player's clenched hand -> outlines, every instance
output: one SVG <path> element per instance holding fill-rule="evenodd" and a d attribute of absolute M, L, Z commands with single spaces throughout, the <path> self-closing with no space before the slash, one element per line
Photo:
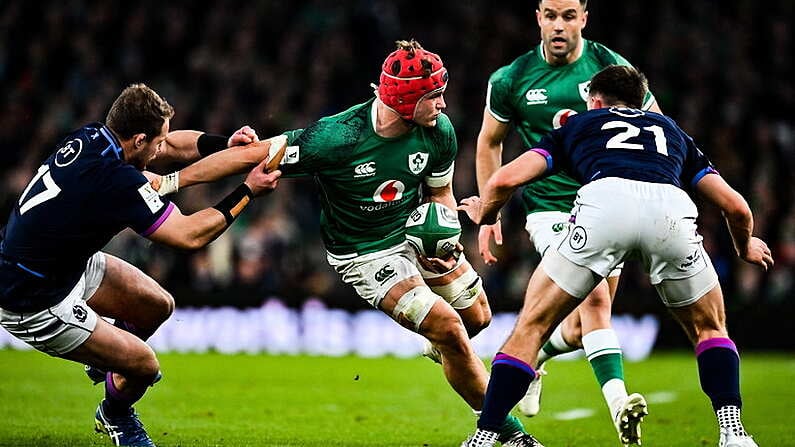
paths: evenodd
<path fill-rule="evenodd" d="M 748 262 L 762 266 L 766 270 L 773 266 L 774 262 L 771 251 L 764 241 L 755 237 L 751 237 L 748 243 L 745 253 L 741 254 L 742 259 Z"/>
<path fill-rule="evenodd" d="M 246 125 L 236 131 L 228 140 L 228 147 L 239 146 L 250 144 L 250 143 L 260 141 L 254 129 L 247 125 Z"/>
<path fill-rule="evenodd" d="M 463 246 L 458 242 L 454 250 L 444 258 L 432 257 L 430 258 L 426 257 L 414 248 L 418 261 L 423 268 L 428 271 L 440 274 L 451 271 L 455 266 L 463 250 Z"/>
<path fill-rule="evenodd" d="M 495 264 L 498 260 L 492 253 L 490 249 L 490 243 L 493 235 L 496 245 L 502 245 L 503 241 L 500 221 L 498 220 L 494 225 L 481 225 L 479 229 L 478 240 L 479 253 L 486 264 L 491 265 Z"/>
<path fill-rule="evenodd" d="M 148 171 L 143 171 L 142 173 L 146 178 L 149 182 L 152 187 L 155 191 L 158 191 L 161 185 L 162 181 L 162 176 Z"/>
<path fill-rule="evenodd" d="M 281 170 L 277 170 L 270 172 L 266 172 L 266 166 L 267 158 L 264 159 L 249 173 L 244 182 L 251 190 L 254 196 L 258 196 L 264 194 L 269 193 L 277 187 L 278 181 L 282 174 Z"/>

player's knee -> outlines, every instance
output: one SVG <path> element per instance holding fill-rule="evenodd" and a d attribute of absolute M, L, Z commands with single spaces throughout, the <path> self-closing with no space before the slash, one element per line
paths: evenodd
<path fill-rule="evenodd" d="M 585 312 L 600 314 L 609 313 L 611 312 L 612 302 L 609 291 L 609 289 L 605 283 L 598 286 L 586 297 L 584 301 L 579 307 Z"/>
<path fill-rule="evenodd" d="M 473 337 L 489 326 L 492 320 L 492 313 L 484 292 L 481 300 L 480 298 L 469 308 L 470 310 L 461 314 L 465 327 L 470 338 Z"/>
<path fill-rule="evenodd" d="M 173 314 L 175 307 L 175 300 L 171 294 L 162 287 L 159 287 L 154 293 L 154 298 L 152 301 L 152 305 L 156 313 L 161 318 L 161 323 L 165 321 Z"/>
<path fill-rule="evenodd" d="M 457 267 L 460 269 L 464 269 L 464 273 L 447 282 L 438 285 L 432 286 L 432 290 L 447 301 L 454 309 L 461 311 L 469 308 L 481 302 L 481 297 L 485 298 L 485 293 L 482 286 L 482 280 L 476 272 L 467 264 Z"/>
<path fill-rule="evenodd" d="M 435 324 L 429 326 L 424 335 L 446 355 L 453 353 L 466 352 L 469 338 L 462 322 L 460 318 L 448 317 L 444 317 L 434 322 Z"/>
<path fill-rule="evenodd" d="M 140 349 L 135 352 L 130 354 L 127 361 L 127 368 L 119 368 L 123 375 L 134 377 L 139 382 L 144 382 L 153 381 L 158 374 L 160 369 L 159 362 L 154 352 L 148 346 L 144 349 Z"/>
<path fill-rule="evenodd" d="M 152 356 L 152 358 L 142 365 L 141 374 L 145 381 L 152 384 L 160 373 L 160 367 L 159 362 L 156 357 Z"/>

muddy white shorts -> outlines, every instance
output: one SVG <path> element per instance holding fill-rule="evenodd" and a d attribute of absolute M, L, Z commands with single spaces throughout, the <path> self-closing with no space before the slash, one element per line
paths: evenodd
<path fill-rule="evenodd" d="M 568 233 L 570 225 L 569 221 L 572 216 L 568 213 L 553 211 L 545 211 L 541 212 L 537 212 L 527 215 L 525 228 L 529 235 L 530 240 L 533 244 L 537 252 L 543 257 L 546 252 L 550 247 L 557 248 Z M 623 262 L 617 265 L 609 274 L 608 277 L 616 277 L 620 276 L 623 266 Z"/>
<path fill-rule="evenodd" d="M 695 205 L 684 191 L 672 185 L 642 182 L 617 178 L 606 178 L 589 183 L 579 190 L 573 211 L 574 219 L 558 251 L 563 258 L 602 277 L 607 276 L 618 264 L 631 255 L 636 255 L 642 260 L 650 276 L 651 283 L 656 287 L 666 305 L 670 307 L 681 307 L 695 302 L 718 283 L 717 275 L 702 245 L 702 237 L 697 233 L 696 220 L 698 213 Z M 571 281 L 577 288 L 578 279 L 564 278 L 574 273 L 558 262 L 544 262 L 544 269 L 558 285 Z M 587 288 L 585 274 L 578 275 Z"/>
<path fill-rule="evenodd" d="M 341 276 L 344 282 L 353 286 L 359 295 L 377 309 L 381 301 L 396 283 L 414 276 L 419 276 L 424 279 L 435 278 L 445 275 L 427 271 L 421 267 L 416 257 L 416 253 L 409 243 L 405 242 L 394 247 L 369 254 L 341 256 L 327 252 L 327 261 Z M 449 284 L 430 288 L 457 309 L 465 309 L 474 304 L 480 289 L 480 280 L 472 268 Z M 466 258 L 462 253 L 453 269 L 460 268 Z M 479 291 L 473 297 L 471 290 Z"/>
<path fill-rule="evenodd" d="M 98 316 L 85 302 L 94 294 L 104 278 L 106 262 L 104 253 L 97 252 L 88 261 L 85 272 L 69 294 L 59 303 L 43 311 L 18 313 L 0 309 L 0 324 L 14 336 L 41 351 L 54 356 L 65 354 L 73 350 L 85 342 L 96 327 Z"/>

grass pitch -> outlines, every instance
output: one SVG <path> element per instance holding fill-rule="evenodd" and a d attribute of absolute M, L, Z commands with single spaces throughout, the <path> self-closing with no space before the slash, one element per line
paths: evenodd
<path fill-rule="evenodd" d="M 157 446 L 457 446 L 475 426 L 475 417 L 445 383 L 439 366 L 425 359 L 375 359 L 292 356 L 193 354 L 160 355 L 164 377 L 136 407 Z M 93 433 L 93 415 L 103 388 L 91 386 L 79 365 L 37 353 L 0 350 L 0 446 L 110 446 L 109 438 Z M 701 393 L 694 359 L 691 353 L 655 353 L 649 361 L 625 364 L 629 390 L 646 394 L 651 412 L 643 426 L 645 446 L 717 446 L 716 425 L 707 398 Z M 599 390 L 586 360 L 549 363 L 540 415 L 532 419 L 522 418 L 527 428 L 549 447 L 579 446 L 619 446 Z M 795 446 L 795 357 L 790 354 L 743 354 L 744 422 L 761 447 Z"/>

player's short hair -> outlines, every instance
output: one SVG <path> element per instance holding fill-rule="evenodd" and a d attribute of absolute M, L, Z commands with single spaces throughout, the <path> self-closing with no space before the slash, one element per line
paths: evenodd
<path fill-rule="evenodd" d="M 622 104 L 626 106 L 638 109 L 642 108 L 643 102 L 648 89 L 648 83 L 645 75 L 633 67 L 620 65 L 610 65 L 593 76 L 590 83 L 589 91 L 592 96 L 599 94 L 607 106 Z"/>
<path fill-rule="evenodd" d="M 588 0 L 580 0 L 579 2 L 582 7 L 583 11 L 587 9 L 587 6 Z M 543 1 L 544 0 L 538 0 L 538 4 L 540 6 Z"/>
<path fill-rule="evenodd" d="M 153 90 L 144 84 L 140 83 L 130 85 L 122 91 L 112 105 L 106 117 L 105 124 L 122 139 L 132 138 L 136 134 L 145 133 L 147 141 L 160 134 L 164 121 L 173 117 L 174 113 L 173 107 Z"/>

